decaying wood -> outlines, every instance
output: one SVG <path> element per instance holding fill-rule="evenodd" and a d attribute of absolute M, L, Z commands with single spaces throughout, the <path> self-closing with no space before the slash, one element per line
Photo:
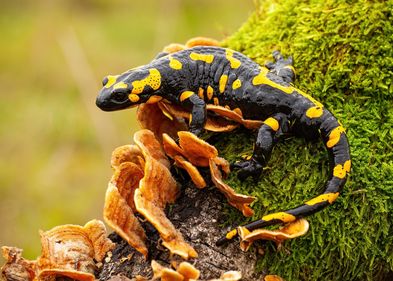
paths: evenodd
<path fill-rule="evenodd" d="M 186 178 L 177 178 L 182 185 L 182 191 L 177 201 L 167 209 L 167 215 L 176 228 L 182 233 L 186 242 L 190 243 L 198 253 L 198 258 L 189 260 L 201 273 L 200 280 L 206 280 L 217 278 L 226 271 L 235 270 L 241 271 L 244 281 L 259 280 L 262 275 L 255 272 L 256 255 L 254 251 L 241 252 L 238 242 L 219 247 L 215 245 L 216 240 L 229 229 L 223 229 L 220 225 L 226 220 L 222 210 L 226 200 L 220 192 L 213 188 L 198 189 Z M 110 237 L 117 245 L 110 255 L 105 259 L 98 275 L 99 280 L 109 280 L 119 275 L 137 280 L 138 275 L 150 279 L 153 275 L 150 261 L 154 260 L 165 266 L 169 267 L 175 263 L 179 264 L 183 260 L 176 256 L 170 256 L 168 250 L 162 246 L 158 234 L 154 228 L 146 222 L 142 222 L 148 237 L 149 256 L 148 261 L 116 234 L 112 233 Z M 180 174 L 184 176 L 184 172 L 176 171 Z"/>

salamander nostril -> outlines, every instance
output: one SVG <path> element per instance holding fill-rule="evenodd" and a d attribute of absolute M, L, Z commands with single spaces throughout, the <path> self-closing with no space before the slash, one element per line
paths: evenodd
<path fill-rule="evenodd" d="M 102 81 L 102 85 L 105 86 L 108 82 L 109 81 L 108 77 L 104 77 Z"/>

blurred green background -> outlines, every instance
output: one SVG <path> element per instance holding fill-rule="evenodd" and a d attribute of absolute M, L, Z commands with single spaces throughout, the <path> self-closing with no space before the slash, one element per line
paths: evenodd
<path fill-rule="evenodd" d="M 1 2 L 0 19 L 0 137 L 0 245 L 16 246 L 24 249 L 24 257 L 34 259 L 40 252 L 38 229 L 47 230 L 59 224 L 83 224 L 93 218 L 101 218 L 104 195 L 111 172 L 109 164 L 110 154 L 115 147 L 131 142 L 133 133 L 138 128 L 133 110 L 110 113 L 101 112 L 95 106 L 95 98 L 103 77 L 108 74 L 117 74 L 132 67 L 149 62 L 164 46 L 172 42 L 184 42 L 192 37 L 201 35 L 221 40 L 238 29 L 254 9 L 252 0 L 147 0 L 139 1 L 113 0 L 46 0 L 24 1 L 13 0 Z"/>

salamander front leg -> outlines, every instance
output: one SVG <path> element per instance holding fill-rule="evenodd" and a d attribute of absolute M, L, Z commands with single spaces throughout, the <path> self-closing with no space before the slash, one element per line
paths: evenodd
<path fill-rule="evenodd" d="M 289 83 L 293 83 L 295 79 L 296 73 L 295 75 L 295 70 L 293 66 L 293 59 L 291 56 L 286 59 L 285 60 L 279 51 L 274 51 L 272 55 L 275 61 L 276 62 L 269 62 L 265 65 L 270 71 L 270 73 L 272 73 L 282 78 L 285 82 Z"/>
<path fill-rule="evenodd" d="M 189 131 L 193 133 L 198 136 L 203 132 L 204 126 L 206 122 L 207 116 L 206 107 L 206 103 L 197 95 L 191 91 L 184 91 L 180 96 L 180 101 L 184 107 L 191 109 L 191 114 L 189 124 Z"/>
<path fill-rule="evenodd" d="M 239 169 L 238 176 L 240 179 L 244 179 L 250 176 L 257 178 L 259 177 L 261 173 L 263 168 L 269 160 L 271 155 L 272 150 L 274 146 L 277 142 L 280 136 L 288 131 L 288 120 L 286 114 L 279 113 L 265 120 L 263 125 L 259 129 L 252 157 L 248 160 L 232 164 L 233 169 Z"/>

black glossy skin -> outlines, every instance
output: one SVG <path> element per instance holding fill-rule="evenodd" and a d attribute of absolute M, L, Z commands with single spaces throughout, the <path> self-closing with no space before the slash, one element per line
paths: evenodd
<path fill-rule="evenodd" d="M 242 112 L 245 119 L 263 120 L 274 119 L 279 127 L 275 128 L 268 122 L 262 125 L 258 131 L 254 152 L 250 160 L 234 164 L 233 167 L 239 169 L 239 177 L 244 178 L 250 176 L 258 177 L 269 158 L 274 145 L 283 133 L 291 133 L 310 139 L 320 136 L 326 145 L 331 161 L 331 175 L 326 184 L 323 194 L 338 194 L 344 185 L 350 168 L 350 158 L 348 142 L 344 131 L 338 133 L 338 141 L 332 145 L 328 145 L 335 129 L 342 128 L 336 118 L 320 104 L 306 94 L 292 87 L 292 83 L 295 77 L 291 58 L 286 60 L 277 52 L 273 53 L 275 62 L 262 67 L 241 53 L 231 51 L 231 57 L 237 61 L 233 64 L 226 54 L 227 50 L 219 47 L 204 47 L 200 46 L 177 52 L 169 55 L 162 53 L 149 64 L 126 72 L 117 77 L 116 83 L 102 90 L 97 98 L 97 106 L 106 111 L 119 110 L 148 101 L 150 97 L 157 96 L 188 109 L 192 115 L 192 120 L 190 124 L 190 131 L 197 135 L 203 132 L 203 127 L 206 121 L 206 103 L 215 103 L 224 106 L 228 106 L 232 109 L 239 108 Z M 285 213 L 297 218 L 313 214 L 334 202 L 325 200 L 312 201 L 296 208 L 275 214 Z M 160 88 L 154 89 L 150 85 L 145 85 L 142 92 L 137 94 L 139 101 L 131 102 L 128 95 L 134 91 L 133 82 L 147 77 L 152 69 L 160 74 Z M 252 230 L 269 225 L 291 221 L 277 217 L 277 219 L 262 219 L 246 225 L 247 229 Z M 192 58 L 192 53 L 213 56 L 213 61 L 196 60 Z M 182 64 L 181 69 L 175 69 L 169 65 L 173 58 Z M 342 166 L 347 167 L 343 176 L 337 176 L 336 169 Z M 220 80 L 223 75 L 227 75 L 227 81 L 220 91 Z M 233 90 L 232 84 L 237 79 L 241 79 L 241 86 Z M 308 109 L 316 107 L 318 114 L 310 117 Z M 262 72 L 266 73 L 263 79 L 256 83 L 254 79 Z M 120 82 L 124 82 L 123 88 L 114 90 L 114 85 Z M 209 99 L 207 92 L 209 85 L 213 90 L 213 96 Z M 204 90 L 203 100 L 198 94 L 200 87 Z M 220 239 L 220 244 L 233 237 Z M 186 90 L 189 94 L 181 98 Z"/>

